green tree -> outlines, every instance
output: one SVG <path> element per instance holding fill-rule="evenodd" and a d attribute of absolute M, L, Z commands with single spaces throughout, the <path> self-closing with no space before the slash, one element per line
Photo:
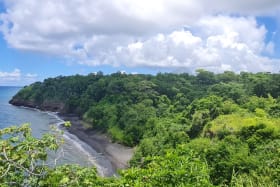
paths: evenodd
<path fill-rule="evenodd" d="M 4 186 L 38 186 L 39 182 L 44 179 L 49 169 L 48 165 L 46 164 L 48 151 L 54 151 L 58 150 L 59 146 L 63 141 L 60 137 L 60 132 L 54 131 L 56 133 L 52 135 L 46 134 L 40 139 L 34 138 L 31 134 L 31 130 L 28 124 L 25 124 L 19 127 L 14 126 L 6 128 L 0 130 L 0 151 L 1 149 L 0 158 L 0 183 Z"/>

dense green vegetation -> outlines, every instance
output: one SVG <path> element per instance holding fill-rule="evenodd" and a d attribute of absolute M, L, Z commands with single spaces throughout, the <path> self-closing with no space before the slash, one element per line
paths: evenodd
<path fill-rule="evenodd" d="M 94 128 L 108 133 L 113 140 L 131 146 L 136 146 L 136 152 L 130 163 L 131 168 L 120 172 L 120 178 L 108 178 L 104 179 L 97 176 L 94 169 L 75 166 L 62 166 L 55 168 L 44 168 L 45 172 L 40 178 L 33 176 L 32 181 L 41 181 L 36 183 L 47 187 L 49 183 L 57 186 L 153 186 L 280 186 L 280 74 L 260 73 L 255 74 L 243 72 L 239 74 L 228 72 L 217 74 L 202 70 L 198 70 L 196 76 L 187 74 L 158 74 L 154 76 L 150 75 L 130 75 L 119 73 L 104 76 L 101 72 L 84 76 L 79 75 L 46 79 L 43 83 L 39 82 L 23 88 L 13 99 L 10 103 L 37 107 L 43 109 L 50 109 L 65 113 L 72 113 L 79 116 Z M 0 170 L 5 171 L 8 166 L 0 159 Z M 16 172 L 12 177 L 18 173 L 19 181 L 25 173 Z M 1 182 L 9 179 L 8 174 L 0 180 Z"/>

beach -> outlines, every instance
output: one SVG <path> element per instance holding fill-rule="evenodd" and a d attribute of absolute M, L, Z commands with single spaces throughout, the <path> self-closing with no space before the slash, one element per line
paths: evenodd
<path fill-rule="evenodd" d="M 79 138 L 79 139 L 87 144 L 98 153 L 102 155 L 107 159 L 109 160 L 112 166 L 113 172 L 115 176 L 117 172 L 117 170 L 126 168 L 130 165 L 128 163 L 130 159 L 131 159 L 133 155 L 134 149 L 117 143 L 113 143 L 109 137 L 105 134 L 98 131 L 87 128 L 83 125 L 83 121 L 76 116 L 68 115 L 59 115 L 59 117 L 65 121 L 70 121 L 72 126 L 67 128 L 67 130 L 72 134 L 73 134 Z"/>

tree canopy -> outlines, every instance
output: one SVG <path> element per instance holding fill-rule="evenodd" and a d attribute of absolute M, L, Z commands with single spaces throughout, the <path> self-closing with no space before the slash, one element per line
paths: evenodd
<path fill-rule="evenodd" d="M 93 168 L 84 168 L 77 166 L 63 166 L 52 168 L 38 166 L 38 171 L 46 171 L 42 177 L 33 176 L 32 181 L 41 181 L 42 187 L 52 183 L 61 186 L 65 184 L 72 186 L 184 186 L 280 186 L 280 96 L 280 74 L 242 72 L 238 74 L 229 71 L 217 74 L 203 70 L 198 70 L 196 75 L 161 73 L 154 75 L 138 75 L 124 74 L 119 72 L 109 75 L 105 75 L 101 72 L 84 76 L 78 75 L 66 77 L 47 78 L 44 82 L 38 82 L 25 87 L 11 100 L 12 104 L 29 106 L 42 109 L 75 114 L 88 123 L 92 129 L 96 129 L 109 134 L 114 141 L 131 146 L 135 146 L 136 151 L 130 163 L 130 168 L 120 172 L 120 178 L 100 178 Z M 0 161 L 0 170 L 7 173 L 1 180 L 7 180 L 16 176 L 22 181 L 27 171 L 18 169 L 6 169 L 13 166 L 3 161 L 4 157 Z M 35 159 L 45 159 L 44 154 Z M 33 147 L 38 149 L 38 144 L 33 143 Z M 23 167 L 30 168 L 29 163 Z M 15 146 L 13 142 L 8 146 Z M 7 150 L 17 149 L 11 147 Z M 16 141 L 9 139 L 4 141 Z M 19 140 L 24 142 L 25 138 Z M 18 132 L 23 131 L 12 129 Z M 13 172 L 10 177 L 9 172 Z"/>

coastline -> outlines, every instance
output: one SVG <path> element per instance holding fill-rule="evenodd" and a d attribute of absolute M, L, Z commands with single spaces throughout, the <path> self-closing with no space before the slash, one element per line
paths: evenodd
<path fill-rule="evenodd" d="M 130 165 L 128 163 L 131 158 L 132 158 L 134 151 L 134 149 L 117 143 L 113 143 L 109 137 L 107 135 L 94 130 L 88 129 L 83 125 L 83 121 L 76 116 L 72 115 L 58 114 L 58 117 L 65 121 L 70 121 L 71 123 L 71 127 L 69 127 L 65 130 L 79 138 L 82 141 L 88 145 L 98 153 L 108 159 L 111 163 L 114 175 L 117 173 L 117 170 L 126 168 Z"/>
<path fill-rule="evenodd" d="M 128 168 L 129 164 L 128 163 L 132 157 L 134 153 L 134 149 L 117 143 L 113 143 L 109 137 L 105 134 L 100 132 L 88 129 L 83 125 L 83 121 L 77 116 L 69 114 L 55 112 L 40 108 L 28 105 L 29 106 L 22 105 L 18 105 L 14 103 L 8 103 L 18 107 L 35 110 L 41 112 L 45 112 L 49 115 L 53 115 L 57 117 L 61 122 L 57 124 L 60 129 L 61 127 L 63 131 L 67 131 L 68 135 L 65 135 L 73 141 L 78 143 L 81 142 L 90 148 L 82 148 L 89 153 L 94 158 L 100 158 L 93 162 L 96 164 L 93 164 L 97 169 L 100 176 L 106 177 L 117 176 L 117 170 L 122 169 Z M 71 127 L 66 128 L 61 125 L 66 121 L 71 121 Z M 70 138 L 71 135 L 77 137 L 75 138 Z"/>

